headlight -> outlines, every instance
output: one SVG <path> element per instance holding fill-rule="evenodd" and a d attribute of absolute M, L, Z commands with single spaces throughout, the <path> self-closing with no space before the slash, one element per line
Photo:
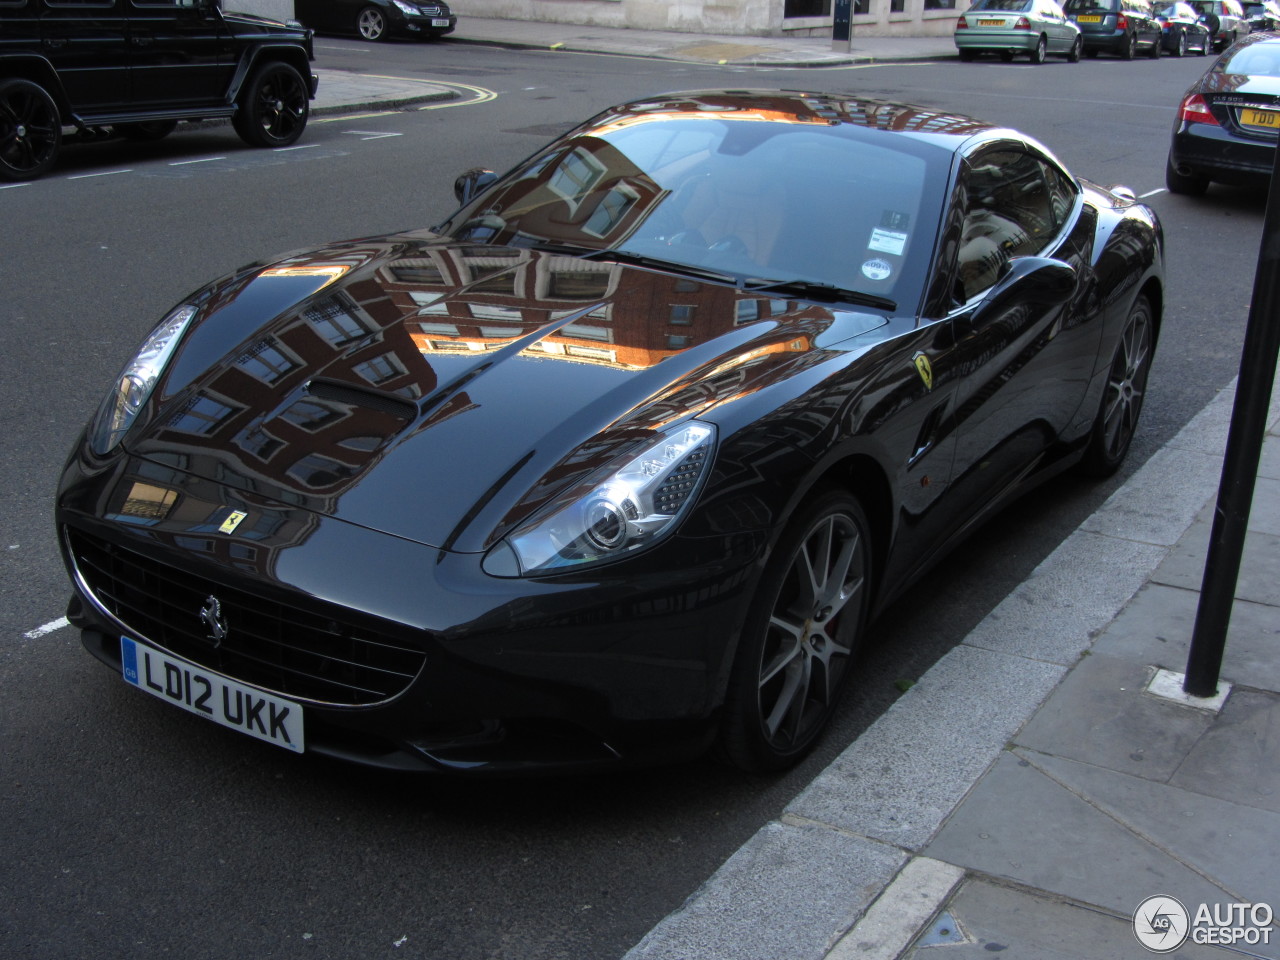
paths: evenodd
<path fill-rule="evenodd" d="M 661 435 L 638 454 L 629 454 L 624 461 L 610 465 L 562 497 L 548 509 L 506 537 L 486 555 L 482 568 L 492 576 L 513 577 L 553 573 L 584 564 L 609 561 L 648 546 L 672 528 L 693 500 L 708 471 L 715 442 L 715 427 L 698 421 L 689 421 Z"/>
<path fill-rule="evenodd" d="M 421 14 L 418 7 L 400 0 L 391 0 L 397 8 L 407 15 L 414 16 Z"/>
<path fill-rule="evenodd" d="M 90 433 L 90 446 L 97 455 L 105 455 L 119 443 L 134 421 L 145 403 L 196 312 L 196 307 L 184 304 L 171 312 L 149 335 L 133 360 L 122 370 L 113 387 L 96 414 Z"/>

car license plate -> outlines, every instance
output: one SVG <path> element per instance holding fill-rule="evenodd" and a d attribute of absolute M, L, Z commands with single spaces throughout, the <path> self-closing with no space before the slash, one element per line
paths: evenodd
<path fill-rule="evenodd" d="M 1081 15 L 1076 18 L 1077 23 L 1099 23 L 1102 21 L 1102 17 L 1098 15 Z"/>
<path fill-rule="evenodd" d="M 1280 112 L 1247 108 L 1241 108 L 1241 124 L 1248 126 L 1254 126 L 1272 129 L 1280 129 Z"/>
<path fill-rule="evenodd" d="M 1005 26 L 1005 21 L 1001 19 L 978 19 L 978 26 Z"/>
<path fill-rule="evenodd" d="M 183 709 L 232 729 L 298 753 L 304 751 L 303 712 L 299 704 L 266 693 L 126 637 L 120 637 L 124 679 L 134 686 Z"/>
<path fill-rule="evenodd" d="M 449 27 L 449 20 L 444 18 L 436 18 L 431 21 L 432 27 Z"/>

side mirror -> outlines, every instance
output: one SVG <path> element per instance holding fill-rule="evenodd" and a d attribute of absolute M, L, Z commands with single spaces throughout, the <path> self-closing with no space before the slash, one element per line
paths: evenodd
<path fill-rule="evenodd" d="M 494 171 L 484 168 L 473 168 L 460 175 L 456 180 L 454 186 L 455 196 L 460 204 L 466 204 L 498 179 Z"/>
<path fill-rule="evenodd" d="M 988 298 L 988 303 L 1000 302 L 1007 306 L 1022 303 L 1046 306 L 1055 306 L 1067 302 L 1075 293 L 1077 286 L 1077 270 L 1070 265 L 1057 259 L 1038 257 L 1020 257 L 1011 260 L 1004 274 L 996 284 Z"/>
<path fill-rule="evenodd" d="M 1077 270 L 1062 261 L 1039 257 L 1018 257 L 1005 264 L 999 279 L 981 302 L 957 323 L 957 333 L 962 336 L 975 332 L 1008 317 L 1012 313 L 1056 307 L 1066 303 L 1075 293 L 1077 286 Z"/>

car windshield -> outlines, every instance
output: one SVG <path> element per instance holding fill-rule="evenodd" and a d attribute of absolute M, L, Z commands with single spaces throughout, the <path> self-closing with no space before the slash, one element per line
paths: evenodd
<path fill-rule="evenodd" d="M 602 258 L 674 264 L 753 286 L 767 282 L 820 285 L 903 301 L 918 297 L 930 259 L 950 164 L 951 151 L 889 129 L 908 118 L 872 116 L 874 104 L 854 118 L 789 98 L 783 111 L 746 111 L 700 104 L 696 109 L 611 114 L 564 137 L 494 184 L 441 228 L 451 236 L 467 242 L 539 247 Z"/>
<path fill-rule="evenodd" d="M 970 11 L 990 11 L 1021 12 L 1030 11 L 1032 4 L 1032 0 L 979 0 L 970 7 Z"/>
<path fill-rule="evenodd" d="M 1280 43 L 1269 42 L 1250 44 L 1240 49 L 1220 66 L 1221 72 L 1226 74 L 1259 76 L 1280 77 Z"/>

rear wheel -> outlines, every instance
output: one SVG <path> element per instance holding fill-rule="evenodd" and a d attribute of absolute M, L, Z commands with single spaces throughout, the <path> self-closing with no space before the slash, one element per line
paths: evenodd
<path fill-rule="evenodd" d="M 1137 50 L 1137 38 L 1135 34 L 1128 34 L 1123 42 L 1123 46 L 1120 54 L 1123 59 L 1127 60 L 1131 60 L 1135 58 Z"/>
<path fill-rule="evenodd" d="M 1200 196 L 1206 192 L 1210 183 L 1209 178 L 1202 175 L 1178 173 L 1170 156 L 1166 164 L 1166 186 L 1171 193 L 1192 196 Z"/>
<path fill-rule="evenodd" d="M 61 141 L 61 120 L 57 107 L 50 95 L 38 84 L 22 79 L 0 80 L 0 180 L 15 182 L 38 178 L 50 169 L 56 159 Z"/>
<path fill-rule="evenodd" d="M 308 89 L 301 75 L 291 65 L 281 62 L 266 63 L 257 71 L 242 92 L 233 122 L 236 131 L 245 142 L 259 147 L 281 147 L 294 143 L 305 129 L 309 113 Z"/>
<path fill-rule="evenodd" d="M 796 517 L 776 545 L 754 597 L 730 679 L 719 746 L 726 758 L 740 768 L 755 772 L 778 771 L 798 762 L 815 743 L 834 710 L 849 664 L 861 638 L 869 609 L 871 570 L 869 526 L 858 500 L 842 490 L 820 492 L 812 503 Z"/>
<path fill-rule="evenodd" d="M 1081 37 L 1077 36 L 1070 50 L 1067 55 L 1068 62 L 1074 63 L 1078 63 L 1081 58 L 1083 41 Z"/>
<path fill-rule="evenodd" d="M 1162 38 L 1157 36 L 1152 45 L 1147 55 L 1152 59 L 1159 59 L 1162 54 Z"/>
<path fill-rule="evenodd" d="M 1179 30 L 1173 53 L 1175 57 L 1182 57 L 1186 55 L 1188 51 L 1188 41 L 1185 31 Z"/>
<path fill-rule="evenodd" d="M 1140 295 L 1134 303 L 1114 355 L 1100 407 L 1080 469 L 1087 475 L 1100 478 L 1110 476 L 1118 470 L 1130 448 L 1142 408 L 1153 351 L 1154 334 L 1152 309 L 1146 297 Z"/>
<path fill-rule="evenodd" d="M 1044 64 L 1047 54 L 1047 38 L 1042 34 L 1038 40 L 1036 47 L 1030 52 L 1030 62 L 1034 64 Z"/>

